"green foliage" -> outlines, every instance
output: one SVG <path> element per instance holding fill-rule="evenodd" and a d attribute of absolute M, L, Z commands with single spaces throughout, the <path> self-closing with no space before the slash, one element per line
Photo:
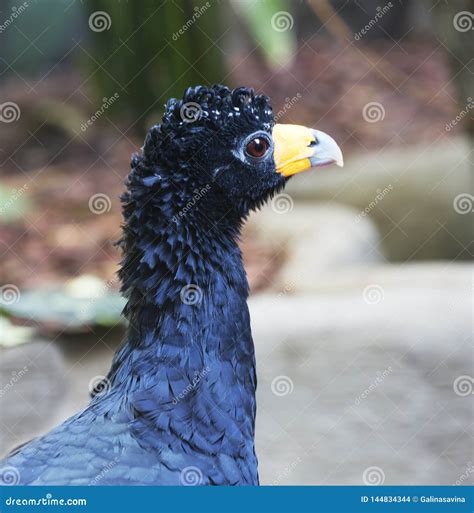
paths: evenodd
<path fill-rule="evenodd" d="M 0 3 L 0 24 L 4 26 L 4 30 L 0 34 L 0 47 L 1 51 L 0 70 L 4 73 L 10 73 L 15 77 L 25 78 L 30 83 L 30 77 L 40 77 L 49 76 L 51 71 L 57 69 L 57 62 L 67 63 L 67 59 L 63 59 L 64 55 L 73 48 L 73 40 L 80 40 L 80 23 L 82 4 L 76 1 L 66 3 L 55 0 L 27 1 L 19 0 L 5 0 Z"/>
<path fill-rule="evenodd" d="M 89 49 L 90 56 L 85 58 L 85 66 L 97 93 L 98 104 L 102 97 L 109 97 L 118 92 L 120 97 L 109 113 L 127 113 L 138 128 L 145 128 L 148 123 L 148 118 L 153 111 L 160 110 L 168 98 L 181 95 L 188 85 L 218 83 L 223 77 L 221 42 L 217 41 L 222 35 L 219 21 L 220 4 L 214 0 L 188 0 L 177 2 L 159 2 L 147 0 L 139 2 L 118 2 L 110 0 L 86 0 L 85 14 L 88 18 L 98 11 L 104 11 L 110 18 L 110 28 L 97 32 L 91 31 L 91 45 Z"/>
<path fill-rule="evenodd" d="M 294 25 L 294 19 L 291 13 L 291 4 L 284 0 L 233 0 L 232 5 L 241 18 L 249 34 L 262 53 L 265 60 L 271 67 L 277 68 L 290 62 L 296 50 L 296 39 Z"/>

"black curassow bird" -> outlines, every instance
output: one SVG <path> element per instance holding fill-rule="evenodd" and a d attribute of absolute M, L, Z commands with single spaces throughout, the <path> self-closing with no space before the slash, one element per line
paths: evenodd
<path fill-rule="evenodd" d="M 187 89 L 182 100 L 170 99 L 162 121 L 149 130 L 141 153 L 133 156 L 123 201 L 124 229 L 121 243 L 124 255 L 120 274 L 127 303 L 124 312 L 129 322 L 126 340 L 114 358 L 104 391 L 95 395 L 87 407 L 44 436 L 25 444 L 0 464 L 0 468 L 16 471 L 19 484 L 78 485 L 96 484 L 105 485 L 188 485 L 255 485 L 259 483 L 254 443 L 256 378 L 254 350 L 247 304 L 248 285 L 237 242 L 241 226 L 251 210 L 256 209 L 283 188 L 289 177 L 311 167 L 335 163 L 342 165 L 342 152 L 332 138 L 322 132 L 301 126 L 275 124 L 269 99 L 246 88 L 231 89 L 218 85 L 209 88 L 201 86 Z"/>

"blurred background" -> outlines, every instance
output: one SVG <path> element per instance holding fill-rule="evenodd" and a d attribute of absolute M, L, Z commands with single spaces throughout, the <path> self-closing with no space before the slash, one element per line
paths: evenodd
<path fill-rule="evenodd" d="M 473 484 L 473 412 L 472 277 L 474 192 L 472 159 L 473 117 L 472 3 L 468 1 L 420 0 L 317 0 L 307 1 L 257 0 L 111 1 L 0 0 L 0 457 L 13 447 L 44 432 L 88 403 L 89 390 L 106 372 L 124 331 L 116 273 L 120 255 L 114 243 L 120 236 L 120 201 L 131 153 L 139 150 L 148 127 L 159 121 L 167 98 L 181 95 L 187 85 L 219 83 L 251 86 L 271 97 L 277 121 L 312 126 L 333 135 L 343 149 L 346 167 L 313 171 L 299 176 L 262 212 L 254 215 L 245 230 L 242 245 L 252 290 L 250 304 L 259 375 L 257 441 L 262 484 Z"/>

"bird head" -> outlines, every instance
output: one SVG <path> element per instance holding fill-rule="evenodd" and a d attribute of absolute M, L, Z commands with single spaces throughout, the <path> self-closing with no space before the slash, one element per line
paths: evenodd
<path fill-rule="evenodd" d="M 209 214 L 218 203 L 222 212 L 222 205 L 244 218 L 249 211 L 259 207 L 274 194 L 283 188 L 290 177 L 310 168 L 334 163 L 343 166 L 342 152 L 334 140 L 323 132 L 302 126 L 286 124 L 276 124 L 268 97 L 255 94 L 252 89 L 242 87 L 232 90 L 220 84 L 209 88 L 201 86 L 188 88 L 181 99 L 172 99 L 168 101 L 162 123 L 151 128 L 145 141 L 143 155 L 150 165 L 158 165 L 163 173 L 166 169 L 177 186 L 187 184 L 193 189 L 210 191 L 204 200 Z"/>

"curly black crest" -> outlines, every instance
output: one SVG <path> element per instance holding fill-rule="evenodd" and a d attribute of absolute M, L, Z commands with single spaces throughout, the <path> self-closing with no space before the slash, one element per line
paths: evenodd
<path fill-rule="evenodd" d="M 166 110 L 163 116 L 162 123 L 152 127 L 147 134 L 143 148 L 144 157 L 151 162 L 162 160 L 168 161 L 170 155 L 183 154 L 193 139 L 199 139 L 198 135 L 204 132 L 211 136 L 234 121 L 239 126 L 254 126 L 271 132 L 274 122 L 274 118 L 269 98 L 264 95 L 256 95 L 252 88 L 240 87 L 233 90 L 223 85 L 214 85 L 210 87 L 200 86 L 186 88 L 182 99 L 171 98 L 166 105 Z"/>
<path fill-rule="evenodd" d="M 260 162 L 256 162 L 242 155 L 242 146 L 251 134 L 265 134 L 270 142 L 274 119 L 268 97 L 243 87 L 232 90 L 220 84 L 209 88 L 201 86 L 187 88 L 181 100 L 173 99 L 168 100 L 162 122 L 149 129 L 141 153 L 132 157 L 132 168 L 127 181 L 127 191 L 123 196 L 124 232 L 120 243 L 125 255 L 120 273 L 124 293 L 130 300 L 126 309 L 127 315 L 138 309 L 137 304 L 144 304 L 144 294 L 155 306 L 165 299 L 150 296 L 169 279 L 168 288 L 175 290 L 170 296 L 175 297 L 181 287 L 199 278 L 203 283 L 231 253 L 239 262 L 240 254 L 234 240 L 238 235 L 241 224 L 251 209 L 257 208 L 272 194 L 284 186 L 284 178 L 276 172 L 272 154 Z M 242 268 L 233 264 L 226 268 L 226 281 L 242 284 L 243 294 L 247 292 Z"/>

